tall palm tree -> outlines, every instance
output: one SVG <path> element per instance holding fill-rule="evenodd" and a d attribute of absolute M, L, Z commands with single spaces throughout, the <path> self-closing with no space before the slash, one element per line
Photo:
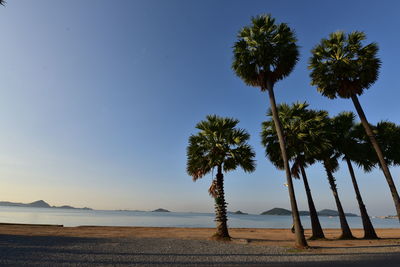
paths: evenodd
<path fill-rule="evenodd" d="M 349 170 L 353 186 L 356 194 L 356 198 L 358 203 L 362 220 L 364 231 L 364 239 L 377 239 L 378 237 L 373 226 L 363 201 L 361 195 L 355 175 L 352 164 L 352 160 L 356 160 L 359 158 L 363 158 L 366 156 L 363 152 L 362 145 L 358 143 L 354 136 L 355 132 L 354 127 L 355 126 L 354 119 L 355 115 L 351 112 L 343 112 L 332 118 L 333 131 L 335 134 L 335 146 L 346 162 Z"/>
<path fill-rule="evenodd" d="M 323 138 L 324 120 L 327 121 L 327 112 L 323 111 L 315 111 L 307 109 L 308 103 L 295 103 L 290 106 L 286 104 L 280 104 L 277 108 L 282 125 L 283 130 L 287 147 L 287 151 L 288 157 L 292 164 L 291 172 L 293 177 L 298 178 L 302 176 L 308 201 L 312 230 L 312 235 L 309 239 L 320 239 L 325 238 L 313 200 L 305 169 L 309 165 L 315 163 L 314 155 L 329 144 Z M 272 119 L 263 122 L 261 135 L 262 143 L 266 149 L 266 155 L 277 168 L 284 169 L 283 163 L 279 149 L 279 142 L 275 127 Z M 267 116 L 272 117 L 272 113 L 270 109 Z"/>
<path fill-rule="evenodd" d="M 324 124 L 326 128 L 324 132 L 325 136 L 324 139 L 328 141 L 332 146 L 327 149 L 325 149 L 317 155 L 317 159 L 322 162 L 327 176 L 330 187 L 334 197 L 338 212 L 341 228 L 342 233 L 339 239 L 352 239 L 354 238 L 352 234 L 345 215 L 339 196 L 336 183 L 336 180 L 333 174 L 335 172 L 339 169 L 338 159 L 340 155 L 336 145 L 337 140 L 336 139 L 337 134 L 334 130 L 332 120 L 329 120 L 329 122 Z"/>
<path fill-rule="evenodd" d="M 377 80 L 381 63 L 380 59 L 377 57 L 378 47 L 376 43 L 371 43 L 367 45 L 363 46 L 362 41 L 366 40 L 366 35 L 362 32 L 355 31 L 346 35 L 344 32 L 339 31 L 331 34 L 328 39 L 322 39 L 320 43 L 312 51 L 312 56 L 309 62 L 309 68 L 312 70 L 311 75 L 312 85 L 316 85 L 319 92 L 326 97 L 333 99 L 337 97 L 346 98 L 351 98 L 367 135 L 375 151 L 391 192 L 399 220 L 400 220 L 400 198 L 381 149 L 375 137 L 359 101 L 357 98 Z"/>
<path fill-rule="evenodd" d="M 286 174 L 291 207 L 296 236 L 295 245 L 300 248 L 308 247 L 304 236 L 304 232 L 301 223 L 291 176 L 285 142 L 278 115 L 274 93 L 274 86 L 276 82 L 285 78 L 291 73 L 299 58 L 299 53 L 295 35 L 292 29 L 286 23 L 275 24 L 275 19 L 268 15 L 262 15 L 251 18 L 252 24 L 244 27 L 238 33 L 237 40 L 234 45 L 234 57 L 232 67 L 236 74 L 249 86 L 259 87 L 263 91 L 268 91 L 270 105 L 282 155 L 283 163 Z"/>
<path fill-rule="evenodd" d="M 340 200 L 339 195 L 337 189 L 336 180 L 333 173 L 339 169 L 339 165 L 337 159 L 338 159 L 337 155 L 323 155 L 321 159 L 327 175 L 328 181 L 334 197 L 338 212 L 341 228 L 342 233 L 339 239 L 352 239 L 354 238 L 352 234 L 346 218 L 344 210 Z"/>
<path fill-rule="evenodd" d="M 217 239 L 221 239 L 230 240 L 227 224 L 227 215 L 225 198 L 224 193 L 224 177 L 223 172 L 228 172 L 240 167 L 246 172 L 251 172 L 255 170 L 255 162 L 254 160 L 255 154 L 250 146 L 247 142 L 250 136 L 245 130 L 236 127 L 239 121 L 232 118 L 225 118 L 214 115 L 208 115 L 204 121 L 199 122 L 196 126 L 199 132 L 189 137 L 189 144 L 187 150 L 187 171 L 194 181 L 204 176 L 216 168 L 217 170 L 216 176 L 211 185 L 209 191 L 210 195 L 215 199 L 215 207 L 217 227 L 217 231 L 214 236 Z"/>

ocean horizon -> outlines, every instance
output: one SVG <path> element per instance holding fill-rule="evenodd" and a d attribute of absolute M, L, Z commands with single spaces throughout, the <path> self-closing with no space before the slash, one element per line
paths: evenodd
<path fill-rule="evenodd" d="M 177 227 L 202 228 L 215 227 L 214 217 L 214 213 L 180 212 L 162 212 L 140 211 L 116 210 L 89 210 L 73 209 L 51 208 L 9 207 L 0 207 L 0 223 L 33 224 L 52 224 L 63 225 L 68 227 L 81 226 L 127 226 L 150 227 Z M 239 228 L 290 228 L 292 224 L 292 217 L 280 215 L 261 215 L 251 214 L 243 215 L 228 213 L 228 227 Z M 375 228 L 399 228 L 400 225 L 397 219 L 384 219 L 373 217 L 371 219 Z M 332 217 L 320 216 L 320 221 L 323 228 L 340 228 L 339 218 L 336 216 Z M 348 216 L 347 219 L 351 228 L 362 228 L 362 224 L 361 217 L 354 217 Z M 302 223 L 304 228 L 311 228 L 310 216 L 301 216 Z"/>

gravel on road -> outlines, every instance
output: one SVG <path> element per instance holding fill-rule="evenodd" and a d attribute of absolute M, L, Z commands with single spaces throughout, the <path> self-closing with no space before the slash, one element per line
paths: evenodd
<path fill-rule="evenodd" d="M 257 246 L 246 244 L 236 244 L 202 240 L 189 240 L 162 238 L 89 238 L 50 236 L 34 236 L 0 235 L 0 266 L 169 266 L 298 266 L 375 266 L 379 265 L 386 266 L 400 266 L 400 253 L 370 253 L 322 254 L 310 251 L 302 252 L 287 248 L 268 246 Z"/>

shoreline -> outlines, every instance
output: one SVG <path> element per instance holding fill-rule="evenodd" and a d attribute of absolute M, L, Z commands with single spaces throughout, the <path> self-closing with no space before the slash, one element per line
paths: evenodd
<path fill-rule="evenodd" d="M 31 236 L 64 237 L 95 238 L 155 238 L 170 239 L 193 240 L 210 240 L 210 238 L 215 231 L 215 228 L 159 227 L 109 226 L 89 226 L 65 227 L 58 225 L 11 224 L 0 223 L 0 235 Z M 339 253 L 362 252 L 366 251 L 373 252 L 400 252 L 400 228 L 381 228 L 375 230 L 380 238 L 377 240 L 371 240 L 361 239 L 363 235 L 363 229 L 352 229 L 353 235 L 359 239 L 353 240 L 338 240 L 340 233 L 340 229 L 323 229 L 327 240 L 307 240 L 311 248 L 303 252 L 334 253 Z M 293 248 L 294 242 L 294 236 L 289 229 L 263 228 L 229 228 L 232 241 L 227 243 L 238 244 L 245 244 L 251 246 L 275 246 L 289 248 Z M 305 234 L 306 238 L 311 237 L 311 229 L 305 229 Z"/>

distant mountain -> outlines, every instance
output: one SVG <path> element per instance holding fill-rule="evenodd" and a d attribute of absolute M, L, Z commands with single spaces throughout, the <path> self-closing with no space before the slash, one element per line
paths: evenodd
<path fill-rule="evenodd" d="M 279 215 L 283 216 L 287 215 L 291 215 L 291 211 L 286 209 L 280 208 L 274 208 L 272 209 L 261 213 L 261 215 Z M 326 209 L 322 209 L 324 210 L 318 211 L 318 215 L 321 216 L 338 216 L 338 212 L 334 210 Z M 299 215 L 302 216 L 308 216 L 310 215 L 309 211 L 299 211 Z M 358 215 L 351 213 L 345 213 L 345 215 L 350 217 L 354 217 L 358 216 Z"/>
<path fill-rule="evenodd" d="M 233 212 L 231 211 L 226 212 L 229 214 L 235 214 L 244 215 L 248 215 L 248 213 L 245 213 L 239 210 L 237 211 Z"/>
<path fill-rule="evenodd" d="M 325 209 L 318 212 L 319 217 L 320 216 L 337 216 L 339 215 L 338 211 L 333 210 L 329 209 Z M 358 215 L 351 213 L 345 213 L 346 216 L 353 217 L 357 217 Z"/>
<path fill-rule="evenodd" d="M 171 211 L 162 208 L 158 208 L 158 209 L 151 211 L 154 212 L 169 212 Z"/>
<path fill-rule="evenodd" d="M 261 213 L 261 215 L 291 215 L 291 211 L 286 209 L 280 208 L 274 208 L 272 209 Z"/>
<path fill-rule="evenodd" d="M 49 204 L 42 200 L 40 200 L 27 204 L 28 205 L 31 207 L 47 208 L 50 208 L 51 206 Z"/>
<path fill-rule="evenodd" d="M 57 208 L 68 209 L 76 209 L 73 207 L 68 205 L 65 205 L 61 206 L 53 206 L 53 208 Z"/>
<path fill-rule="evenodd" d="M 88 207 L 82 208 L 77 208 L 70 206 L 66 205 L 62 206 L 50 206 L 49 204 L 42 200 L 38 200 L 31 203 L 19 203 L 3 201 L 0 201 L 0 206 L 6 206 L 21 207 L 40 208 L 52 208 L 71 209 L 76 209 L 89 210 L 93 210 L 90 208 L 86 208 Z"/>

